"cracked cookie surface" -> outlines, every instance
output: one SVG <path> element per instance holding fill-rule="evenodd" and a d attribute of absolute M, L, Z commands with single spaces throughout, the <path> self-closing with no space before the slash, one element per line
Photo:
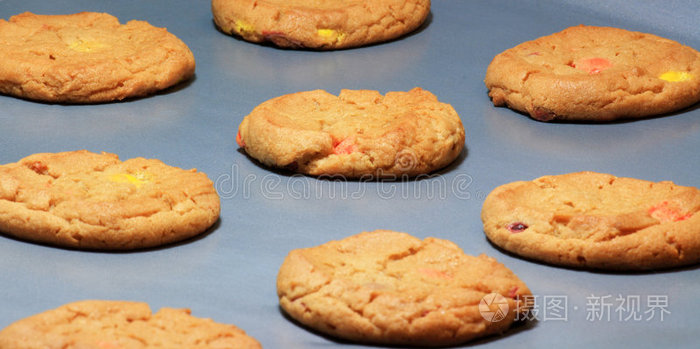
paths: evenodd
<path fill-rule="evenodd" d="M 147 303 L 122 301 L 86 300 L 72 303 L 20 320 L 0 331 L 0 348 L 27 349 L 106 349 L 111 348 L 134 349 L 159 348 L 169 349 L 212 348 L 228 348 L 257 349 L 261 348 L 259 343 L 240 329 L 233 325 L 217 323 L 209 319 L 191 316 L 188 309 L 163 308 L 153 315 Z"/>
<path fill-rule="evenodd" d="M 37 15 L 28 12 L 11 17 L 8 21 L 0 19 L 0 44 L 4 49 L 0 51 L 0 93 L 46 102 L 73 103 L 101 103 L 148 95 L 167 88 L 193 76 L 195 65 L 193 54 L 183 42 L 164 28 L 156 28 L 144 21 L 133 20 L 121 26 L 117 18 L 105 13 L 85 12 L 67 15 Z"/>
<path fill-rule="evenodd" d="M 476 257 L 467 255 L 455 244 L 447 240 L 432 238 L 421 240 L 404 233 L 382 230 L 357 234 L 339 241 L 332 241 L 319 246 L 291 251 L 281 266 L 277 280 L 277 288 L 281 306 L 287 314 L 299 322 L 323 333 L 357 342 L 400 345 L 443 346 L 463 343 L 476 338 L 505 331 L 519 314 L 527 313 L 530 304 L 522 300 L 531 293 L 525 284 L 511 271 L 491 257 L 483 255 Z M 496 293 L 508 306 L 501 320 L 488 321 L 480 312 L 480 304 L 485 296 Z"/>
<path fill-rule="evenodd" d="M 390 92 L 383 96 L 378 91 L 362 90 L 342 90 L 338 96 L 319 90 L 289 94 L 266 101 L 258 106 L 242 121 L 236 138 L 239 145 L 252 157 L 269 166 L 279 167 L 310 175 L 336 175 L 348 178 L 414 176 L 431 172 L 446 166 L 456 159 L 464 147 L 464 128 L 455 110 L 448 104 L 439 102 L 433 94 L 418 87 L 406 92 Z"/>
<path fill-rule="evenodd" d="M 495 244 L 506 250 L 524 257 L 553 264 L 574 267 L 613 270 L 641 270 L 667 268 L 698 263 L 700 258 L 700 192 L 697 188 L 680 186 L 668 181 L 654 182 L 590 172 L 580 172 L 562 175 L 542 177 L 534 180 L 509 183 L 494 189 L 485 200 L 482 210 L 482 219 L 487 237 Z"/>
<path fill-rule="evenodd" d="M 34 154 L 17 162 L 0 166 L 0 232 L 23 239 L 71 248 L 119 250 L 152 247 L 185 239 L 201 233 L 214 224 L 218 218 L 220 209 L 219 197 L 212 183 L 204 173 L 172 167 L 154 159 L 136 158 L 121 162 L 116 155 L 105 153 L 99 154 L 83 151 Z"/>
<path fill-rule="evenodd" d="M 608 27 L 576 26 L 557 33 L 520 44 L 499 54 L 493 59 L 486 72 L 485 83 L 494 106 L 506 106 L 530 115 L 534 119 L 542 121 L 560 120 L 605 121 L 624 118 L 638 118 L 672 112 L 700 102 L 700 52 L 677 42 L 650 34 Z"/>
<path fill-rule="evenodd" d="M 394 39 L 417 29 L 426 19 L 430 11 L 430 0 L 243 0 L 212 0 L 212 11 L 215 23 L 223 32 L 241 37 L 245 40 L 253 42 L 270 42 L 278 46 L 288 48 L 306 48 L 323 50 L 355 47 Z"/>

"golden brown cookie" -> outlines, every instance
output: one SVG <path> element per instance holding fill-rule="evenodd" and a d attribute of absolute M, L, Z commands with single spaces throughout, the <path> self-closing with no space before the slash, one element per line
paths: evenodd
<path fill-rule="evenodd" d="M 542 121 L 561 120 L 606 121 L 623 118 L 638 118 L 672 112 L 689 106 L 700 101 L 700 52 L 674 41 L 649 34 L 608 27 L 576 26 L 557 33 L 520 44 L 497 55 L 487 69 L 485 83 L 495 106 L 506 106 L 530 115 L 534 119 Z"/>
<path fill-rule="evenodd" d="M 430 11 L 430 0 L 239 0 L 212 0 L 212 10 L 215 23 L 225 33 L 239 36 L 248 41 L 255 42 L 270 42 L 280 47 L 293 48 L 308 48 L 322 50 L 348 48 L 391 40 L 413 31 L 424 22 Z"/>
<path fill-rule="evenodd" d="M 357 342 L 397 345 L 441 346 L 460 344 L 479 337 L 505 331 L 519 315 L 526 314 L 532 304 L 524 300 L 531 294 L 527 286 L 512 272 L 494 259 L 484 255 L 476 257 L 467 255 L 456 245 L 450 241 L 434 238 L 421 240 L 404 233 L 382 230 L 352 236 L 339 241 L 332 241 L 319 246 L 291 251 L 282 264 L 277 279 L 277 288 L 281 306 L 286 313 L 299 322 L 323 333 Z"/>
<path fill-rule="evenodd" d="M 515 182 L 503 185 L 493 190 L 485 200 L 482 211 L 482 219 L 487 237 L 495 244 L 506 250 L 525 257 L 558 265 L 596 269 L 619 270 L 641 270 L 673 267 L 699 263 L 700 256 L 700 192 L 697 188 L 680 186 L 668 181 L 656 183 L 632 178 L 619 178 L 611 175 L 591 172 L 578 172 L 569 174 L 543 177 L 530 181 Z"/>
<path fill-rule="evenodd" d="M 185 239 L 201 233 L 214 224 L 218 218 L 220 209 L 219 198 L 213 184 L 204 173 L 167 166 L 159 160 L 136 158 L 121 162 L 116 155 L 106 153 L 98 154 L 82 150 L 62 153 L 44 153 L 32 155 L 17 162 L 0 166 L 0 232 L 23 239 L 71 248 L 119 250 L 143 248 L 161 245 Z"/>
<path fill-rule="evenodd" d="M 195 62 L 192 53 L 183 42 L 163 28 L 156 28 L 146 22 L 133 20 L 122 26 L 117 19 L 109 14 L 88 12 L 66 15 L 36 15 L 28 12 L 11 17 L 8 21 L 0 19 L 0 70 L 0 93 L 46 102 L 75 103 L 91 103 L 106 102 L 148 95 L 194 76 Z"/>
<path fill-rule="evenodd" d="M 266 101 L 254 109 L 240 124 L 236 142 L 251 156 L 268 166 L 282 167 L 305 174 L 316 175 L 336 175 L 352 178 L 367 176 L 378 177 L 414 176 L 431 172 L 446 166 L 456 159 L 464 147 L 464 129 L 458 115 L 451 105 L 439 102 L 433 94 L 417 87 L 407 92 L 390 92 L 383 96 L 378 91 L 362 90 L 342 90 L 338 97 L 321 90 L 289 94 Z"/>
<path fill-rule="evenodd" d="M 0 349 L 52 349 L 56 348 L 77 349 L 108 349 L 112 348 L 129 349 L 164 348 L 179 349 L 235 348 L 246 349 L 262 348 L 259 343 L 240 329 L 233 325 L 217 323 L 210 319 L 193 317 L 188 309 L 163 308 L 153 315 L 147 303 L 122 301 L 87 300 L 72 303 L 20 320 L 0 331 Z"/>

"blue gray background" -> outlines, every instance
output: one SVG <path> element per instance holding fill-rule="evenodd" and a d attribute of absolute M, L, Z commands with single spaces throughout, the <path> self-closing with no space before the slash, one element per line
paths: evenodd
<path fill-rule="evenodd" d="M 418 31 L 400 40 L 363 48 L 330 52 L 291 51 L 248 43 L 218 32 L 213 24 L 209 0 L 132 0 L 90 1 L 0 0 L 1 19 L 26 11 L 47 14 L 99 11 L 111 13 L 124 22 L 137 18 L 168 29 L 188 44 L 198 61 L 195 80 L 151 97 L 110 104 L 74 106 L 43 104 L 0 95 L 0 163 L 14 162 L 33 153 L 83 149 L 116 153 L 123 159 L 142 156 L 184 168 L 198 168 L 215 181 L 222 199 L 221 221 L 206 235 L 170 247 L 127 253 L 82 252 L 38 245 L 0 236 L 0 328 L 27 316 L 80 299 L 122 299 L 148 302 L 154 310 L 163 307 L 190 307 L 194 315 L 240 326 L 267 348 L 308 348 L 355 347 L 308 331 L 283 316 L 278 307 L 275 286 L 277 269 L 290 249 L 312 246 L 367 230 L 390 229 L 408 232 L 418 237 L 434 236 L 454 241 L 468 253 L 492 255 L 519 275 L 538 297 L 537 318 L 502 335 L 468 344 L 481 347 L 636 347 L 695 346 L 699 319 L 700 269 L 693 267 L 650 273 L 603 273 L 566 269 L 526 261 L 498 250 L 484 238 L 479 214 L 484 197 L 499 184 L 553 174 L 590 170 L 655 181 L 672 180 L 681 185 L 699 186 L 700 112 L 697 105 L 669 116 L 608 124 L 550 124 L 538 122 L 505 108 L 493 108 L 483 83 L 485 69 L 495 54 L 522 42 L 579 24 L 613 26 L 658 34 L 700 49 L 700 6 L 696 0 L 678 1 L 433 1 L 430 21 Z M 466 150 L 454 165 L 422 180 L 399 182 L 347 182 L 322 180 L 273 171 L 258 165 L 238 150 L 234 140 L 238 124 L 258 103 L 283 94 L 320 88 L 336 94 L 342 89 L 408 90 L 418 85 L 456 108 L 466 128 Z M 626 318 L 636 311 L 643 319 Z"/>

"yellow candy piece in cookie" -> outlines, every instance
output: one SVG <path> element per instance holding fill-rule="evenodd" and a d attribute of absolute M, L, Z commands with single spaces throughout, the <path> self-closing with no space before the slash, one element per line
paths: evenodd
<path fill-rule="evenodd" d="M 329 38 L 335 35 L 336 31 L 332 29 L 318 29 L 317 31 L 318 35 L 324 37 Z"/>
<path fill-rule="evenodd" d="M 234 21 L 235 31 L 239 33 L 249 32 L 249 33 L 254 31 L 254 27 L 250 24 L 249 23 L 242 20 L 236 20 Z"/>
<path fill-rule="evenodd" d="M 104 43 L 97 41 L 89 41 L 77 40 L 70 43 L 69 46 L 70 49 L 80 52 L 91 52 L 94 50 L 106 47 Z"/>
<path fill-rule="evenodd" d="M 658 78 L 660 79 L 671 82 L 677 82 L 688 81 L 692 79 L 693 78 L 692 74 L 688 73 L 689 72 L 672 71 L 668 71 L 658 76 L 660 77 Z"/>
<path fill-rule="evenodd" d="M 335 41 L 339 42 L 343 40 L 345 38 L 346 34 L 342 32 L 332 29 L 318 29 L 317 32 L 318 35 L 330 41 Z"/>
<path fill-rule="evenodd" d="M 118 183 L 128 183 L 132 184 L 138 188 L 147 183 L 151 181 L 152 177 L 150 174 L 143 172 L 138 172 L 134 174 L 124 173 L 113 174 L 109 178 L 110 181 Z"/>

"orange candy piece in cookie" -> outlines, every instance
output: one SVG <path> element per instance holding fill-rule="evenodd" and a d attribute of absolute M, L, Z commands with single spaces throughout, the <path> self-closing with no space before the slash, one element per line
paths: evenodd
<path fill-rule="evenodd" d="M 240 131 L 239 130 L 236 136 L 236 142 L 239 146 L 243 148 L 245 147 L 245 143 L 242 138 Z"/>
<path fill-rule="evenodd" d="M 338 143 L 334 145 L 333 153 L 338 155 L 349 154 L 359 151 L 358 146 L 356 145 L 354 137 L 347 137 Z"/>
<path fill-rule="evenodd" d="M 648 211 L 649 215 L 658 220 L 662 222 L 672 222 L 681 221 L 690 218 L 693 214 L 683 214 L 680 209 L 677 205 L 673 205 L 667 201 L 660 202 L 661 203 L 651 207 Z"/>
<path fill-rule="evenodd" d="M 608 59 L 597 57 L 589 58 L 580 60 L 574 63 L 573 66 L 574 68 L 586 71 L 590 74 L 596 74 L 601 72 L 611 67 L 612 67 L 612 63 Z"/>

